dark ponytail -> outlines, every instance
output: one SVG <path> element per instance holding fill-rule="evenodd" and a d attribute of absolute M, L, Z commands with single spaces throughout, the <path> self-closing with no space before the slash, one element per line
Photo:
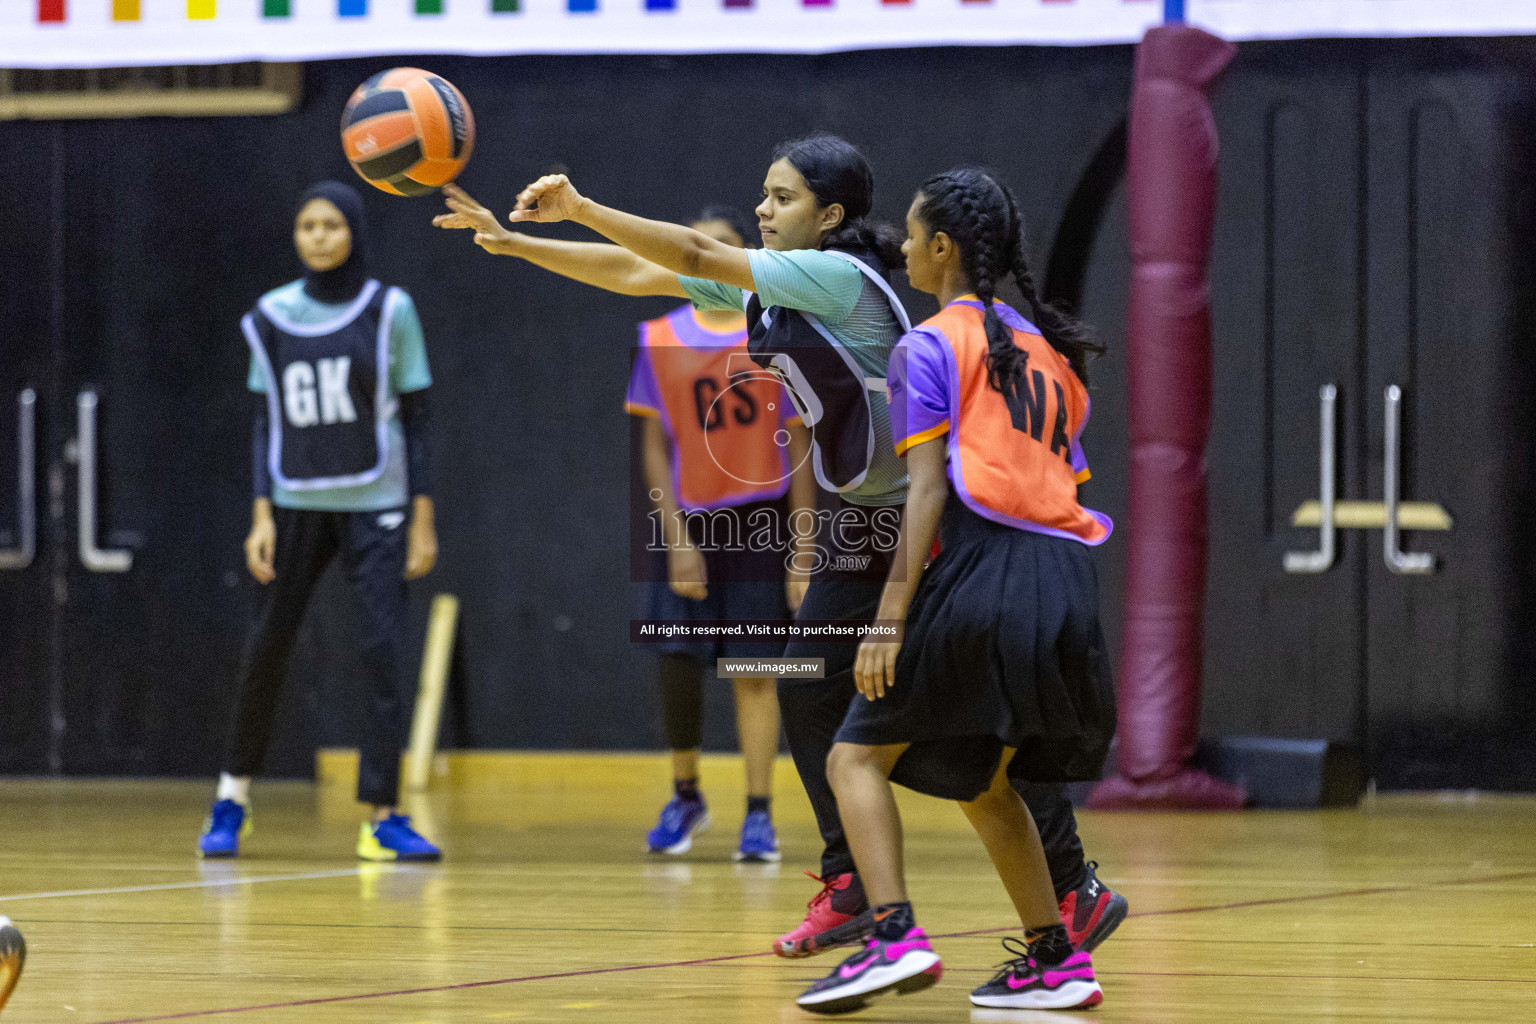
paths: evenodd
<path fill-rule="evenodd" d="M 906 265 L 901 250 L 903 235 L 893 227 L 867 218 L 873 203 L 874 179 L 868 162 L 856 147 L 835 135 L 818 133 L 782 143 L 772 153 L 773 161 L 786 160 L 799 172 L 820 205 L 842 204 L 844 220 L 823 239 L 822 246 L 860 247 L 871 251 L 890 272 Z"/>
<path fill-rule="evenodd" d="M 1085 325 L 1039 298 L 1023 252 L 1022 223 L 1012 192 L 986 172 L 975 168 L 961 168 L 935 176 L 920 186 L 920 218 L 930 233 L 944 232 L 958 245 L 964 274 L 982 303 L 988 346 L 988 384 L 1005 395 L 1022 385 L 1028 355 L 1015 345 L 1012 332 L 999 318 L 993 306 L 997 285 L 1012 274 L 1042 336 L 1067 359 L 1074 373 L 1086 383 L 1088 355 L 1103 353 Z"/>

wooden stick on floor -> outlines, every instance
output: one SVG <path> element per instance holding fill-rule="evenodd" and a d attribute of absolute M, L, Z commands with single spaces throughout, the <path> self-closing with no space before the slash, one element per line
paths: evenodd
<path fill-rule="evenodd" d="M 428 788 L 439 731 L 456 632 L 459 610 L 459 598 L 449 594 L 439 594 L 434 598 L 430 612 L 427 638 L 421 666 L 418 691 L 406 764 L 406 785 L 409 790 L 421 791 Z"/>

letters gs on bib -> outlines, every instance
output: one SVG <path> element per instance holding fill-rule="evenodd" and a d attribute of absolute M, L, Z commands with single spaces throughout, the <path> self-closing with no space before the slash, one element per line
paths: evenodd
<path fill-rule="evenodd" d="M 729 426 L 727 417 L 743 427 L 757 422 L 759 414 L 759 404 L 748 388 L 739 386 L 745 381 L 753 379 L 751 374 L 735 374 L 723 392 L 718 380 L 711 376 L 702 376 L 696 379 L 693 386 L 696 413 L 699 425 L 707 434 Z"/>
<path fill-rule="evenodd" d="M 392 320 L 402 293 L 369 280 L 356 300 L 333 320 L 314 324 L 292 323 L 266 298 L 241 322 L 243 330 L 265 380 L 269 414 L 269 466 L 274 482 L 288 490 L 315 490 L 366 485 L 380 478 L 388 462 L 389 423 L 394 404 L 389 389 L 389 344 Z"/>

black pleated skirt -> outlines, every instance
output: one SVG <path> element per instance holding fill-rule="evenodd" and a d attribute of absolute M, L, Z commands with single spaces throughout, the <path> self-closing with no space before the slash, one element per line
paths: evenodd
<path fill-rule="evenodd" d="M 1008 776 L 1021 781 L 1062 782 L 1098 779 L 1117 722 L 1112 671 L 1099 620 L 1097 575 L 1089 549 L 1079 542 L 1004 526 L 978 516 L 951 492 L 941 525 L 942 550 L 924 574 L 909 612 L 893 688 L 875 702 L 856 697 L 836 740 L 866 745 L 912 744 L 894 768 L 892 780 L 915 790 L 948 799 L 971 800 L 987 789 L 1005 747 L 1017 748 Z"/>

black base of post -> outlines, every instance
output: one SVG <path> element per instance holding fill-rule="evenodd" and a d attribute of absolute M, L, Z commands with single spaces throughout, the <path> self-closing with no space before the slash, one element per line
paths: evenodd
<path fill-rule="evenodd" d="M 1201 741 L 1194 762 L 1216 777 L 1244 786 L 1252 799 L 1252 806 L 1263 808 L 1310 808 L 1354 806 L 1363 792 L 1362 766 L 1357 752 L 1347 744 L 1318 739 L 1285 739 L 1270 737 L 1220 737 Z"/>

